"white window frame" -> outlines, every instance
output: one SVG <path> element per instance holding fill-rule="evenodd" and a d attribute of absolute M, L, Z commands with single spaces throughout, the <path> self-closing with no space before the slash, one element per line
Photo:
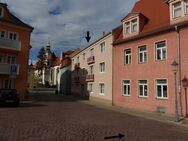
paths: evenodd
<path fill-rule="evenodd" d="M 3 79 L 3 88 L 10 89 L 16 88 L 15 87 L 15 80 L 13 79 Z M 5 81 L 8 81 L 8 87 L 5 87 Z"/>
<path fill-rule="evenodd" d="M 8 34 L 8 39 L 10 40 L 18 40 L 18 33 L 17 32 L 13 32 L 9 31 Z M 13 34 L 13 38 L 12 39 L 10 38 L 10 34 Z M 16 39 L 14 39 L 14 35 L 16 35 Z"/>
<path fill-rule="evenodd" d="M 122 80 L 122 96 L 131 96 L 131 80 Z M 124 87 L 126 87 L 126 92 L 124 91 Z M 125 83 L 125 81 L 129 81 L 129 83 Z M 129 88 L 129 94 L 128 91 L 128 86 Z"/>
<path fill-rule="evenodd" d="M 186 7 L 188 7 L 188 0 L 184 0 L 185 9 L 184 7 L 185 11 L 185 15 L 188 15 L 188 11 Z"/>
<path fill-rule="evenodd" d="M 131 21 L 131 32 L 134 33 L 138 32 L 138 19 L 136 18 L 132 20 Z M 135 26 L 136 24 L 136 31 L 132 30 L 134 29 L 133 26 Z M 137 22 L 134 22 L 135 21 Z"/>
<path fill-rule="evenodd" d="M 83 53 L 82 56 L 83 61 L 85 61 L 86 57 L 86 53 Z"/>
<path fill-rule="evenodd" d="M 129 21 L 124 23 L 125 31 L 124 30 L 125 35 L 127 35 L 131 34 L 131 22 Z M 130 30 L 127 30 L 128 29 Z"/>
<path fill-rule="evenodd" d="M 2 55 L 2 61 L 1 59 L 0 64 L 3 64 L 4 62 L 4 56 L 1 52 L 0 55 L 1 57 Z"/>
<path fill-rule="evenodd" d="M 172 4 L 172 18 L 175 19 L 181 17 L 182 17 L 183 12 L 182 1 L 178 1 Z M 175 10 L 180 9 L 181 7 L 181 15 L 176 17 L 175 16 Z M 180 6 L 175 8 L 174 6 L 176 6 L 174 5 L 178 3 L 180 3 Z"/>
<path fill-rule="evenodd" d="M 6 63 L 9 64 L 16 64 L 17 62 L 17 56 L 13 55 L 7 55 Z M 13 63 L 13 58 L 15 58 L 15 63 Z M 8 58 L 10 57 L 10 62 L 8 62 Z"/>
<path fill-rule="evenodd" d="M 1 11 L 0 17 L 1 19 L 4 15 L 4 11 L 3 7 L 0 7 Z"/>
<path fill-rule="evenodd" d="M 167 43 L 166 40 L 162 40 L 164 41 L 155 42 L 155 60 L 158 61 L 162 61 L 167 60 Z M 165 46 L 163 47 L 158 48 L 157 46 L 159 43 L 163 43 L 161 42 L 165 42 Z M 160 50 L 161 55 L 161 59 L 158 59 L 158 50 Z M 163 50 L 165 50 L 166 51 L 165 55 L 165 59 L 163 55 Z"/>
<path fill-rule="evenodd" d="M 80 61 L 80 57 L 78 55 L 77 57 L 77 63 L 81 62 Z"/>
<path fill-rule="evenodd" d="M 6 37 L 6 30 L 0 29 L 0 36 L 1 39 L 5 39 Z M 2 32 L 4 32 L 4 37 L 1 37 L 2 36 Z"/>
<path fill-rule="evenodd" d="M 101 53 L 105 52 L 106 48 L 106 43 L 104 42 L 103 41 L 100 45 L 100 51 Z"/>
<path fill-rule="evenodd" d="M 93 94 L 93 83 L 88 83 L 88 90 L 90 94 Z"/>
<path fill-rule="evenodd" d="M 106 66 L 105 62 L 101 62 L 100 64 L 99 62 L 99 72 L 101 73 L 105 73 Z"/>
<path fill-rule="evenodd" d="M 90 57 L 93 57 L 94 55 L 94 48 L 90 49 Z"/>
<path fill-rule="evenodd" d="M 89 67 L 89 74 L 94 74 L 94 66 L 92 65 L 90 66 Z"/>
<path fill-rule="evenodd" d="M 131 48 L 127 48 L 129 49 L 125 49 L 124 52 L 124 65 L 128 65 L 131 64 L 132 60 L 132 52 Z M 126 52 L 130 50 L 130 53 L 126 53 Z M 128 62 L 127 60 L 128 58 Z"/>
<path fill-rule="evenodd" d="M 147 98 L 148 96 L 148 81 L 146 80 L 138 80 L 138 96 L 141 97 Z M 143 88 L 142 91 L 143 95 L 140 95 L 140 86 L 144 87 Z M 147 93 L 145 93 L 145 86 L 147 89 Z M 141 81 L 146 81 L 146 83 L 141 83 Z"/>
<path fill-rule="evenodd" d="M 148 58 L 147 47 L 146 45 L 141 45 L 143 46 L 139 46 L 138 49 L 138 60 L 139 64 L 144 63 L 146 63 Z M 141 49 L 142 47 L 145 47 L 147 49 L 143 51 L 141 51 Z M 143 58 L 141 59 L 143 60 L 141 63 L 140 56 L 141 54 Z M 146 57 L 145 59 L 145 55 L 146 53 Z"/>
<path fill-rule="evenodd" d="M 99 84 L 99 95 L 105 95 L 105 83 L 101 82 Z M 103 87 L 102 88 L 102 86 L 103 86 Z"/>
<path fill-rule="evenodd" d="M 155 82 L 156 96 L 157 99 L 168 99 L 168 84 L 168 80 L 164 78 L 160 78 L 162 79 L 156 79 Z M 162 97 L 158 96 L 158 91 L 157 86 L 161 86 L 161 96 Z M 164 90 L 163 92 L 164 86 L 166 86 L 167 88 L 167 97 L 164 97 Z M 161 80 L 166 80 L 166 83 L 157 83 L 159 82 L 156 82 Z"/>

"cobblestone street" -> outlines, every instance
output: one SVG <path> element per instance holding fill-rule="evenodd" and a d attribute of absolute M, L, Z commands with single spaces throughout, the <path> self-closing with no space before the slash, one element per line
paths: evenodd
<path fill-rule="evenodd" d="M 188 141 L 188 128 L 167 123 L 160 122 L 137 117 L 132 116 L 122 113 L 109 110 L 102 109 L 86 104 L 82 102 L 69 99 L 63 100 L 54 100 L 52 101 L 38 101 L 28 102 L 22 103 L 20 107 L 16 108 L 12 107 L 0 107 L 0 141 L 103 141 L 105 137 L 117 135 L 120 133 L 126 136 L 120 140 L 123 141 Z M 111 139 L 114 141 L 119 140 L 118 137 L 117 139 Z"/>

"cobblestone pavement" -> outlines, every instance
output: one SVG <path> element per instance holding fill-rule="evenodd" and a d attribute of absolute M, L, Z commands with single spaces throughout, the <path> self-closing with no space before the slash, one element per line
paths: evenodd
<path fill-rule="evenodd" d="M 91 106 L 78 101 L 70 100 L 64 100 L 62 101 L 39 101 L 34 102 L 22 103 L 20 107 L 16 108 L 12 107 L 0 107 L 0 141 L 103 141 L 105 137 L 117 135 L 120 133 L 126 136 L 119 141 L 188 141 L 188 128 L 146 119 L 132 116 L 126 114 L 113 111 L 109 110 L 102 109 Z M 120 139 L 109 139 L 109 141 L 117 141 Z"/>

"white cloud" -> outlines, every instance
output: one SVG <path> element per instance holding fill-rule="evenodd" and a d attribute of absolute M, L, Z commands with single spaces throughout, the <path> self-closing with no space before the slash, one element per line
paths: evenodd
<path fill-rule="evenodd" d="M 125 16 L 131 9 L 136 0 L 39 0 L 35 1 L 31 0 L 2 0 L 2 2 L 6 2 L 11 12 L 12 12 L 21 19 L 25 22 L 29 24 L 34 27 L 34 30 L 31 37 L 31 45 L 34 46 L 32 50 L 39 49 L 42 45 L 44 47 L 49 37 L 51 40 L 52 46 L 53 48 L 64 49 L 81 47 L 85 46 L 86 42 L 85 40 L 81 40 L 82 37 L 84 37 L 87 30 L 91 31 L 93 40 L 101 36 L 103 31 L 111 31 L 111 29 L 119 25 L 121 18 Z"/>

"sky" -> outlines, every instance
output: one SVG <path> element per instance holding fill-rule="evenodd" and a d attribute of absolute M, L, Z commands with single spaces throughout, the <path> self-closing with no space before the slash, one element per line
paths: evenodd
<path fill-rule="evenodd" d="M 136 0 L 35 0 L 0 0 L 2 2 L 7 3 L 9 10 L 20 19 L 24 22 L 35 28 L 31 35 L 31 44 L 32 48 L 30 51 L 30 59 L 36 62 L 38 52 L 41 47 L 45 47 L 48 41 L 50 40 L 51 50 L 55 52 L 58 57 L 61 51 L 65 51 L 78 48 L 84 49 L 88 44 L 85 38 L 87 31 L 90 31 L 91 39 L 90 43 L 91 43 L 102 36 L 103 32 L 108 33 L 114 28 L 121 24 L 121 19 L 129 13 L 133 6 Z"/>

